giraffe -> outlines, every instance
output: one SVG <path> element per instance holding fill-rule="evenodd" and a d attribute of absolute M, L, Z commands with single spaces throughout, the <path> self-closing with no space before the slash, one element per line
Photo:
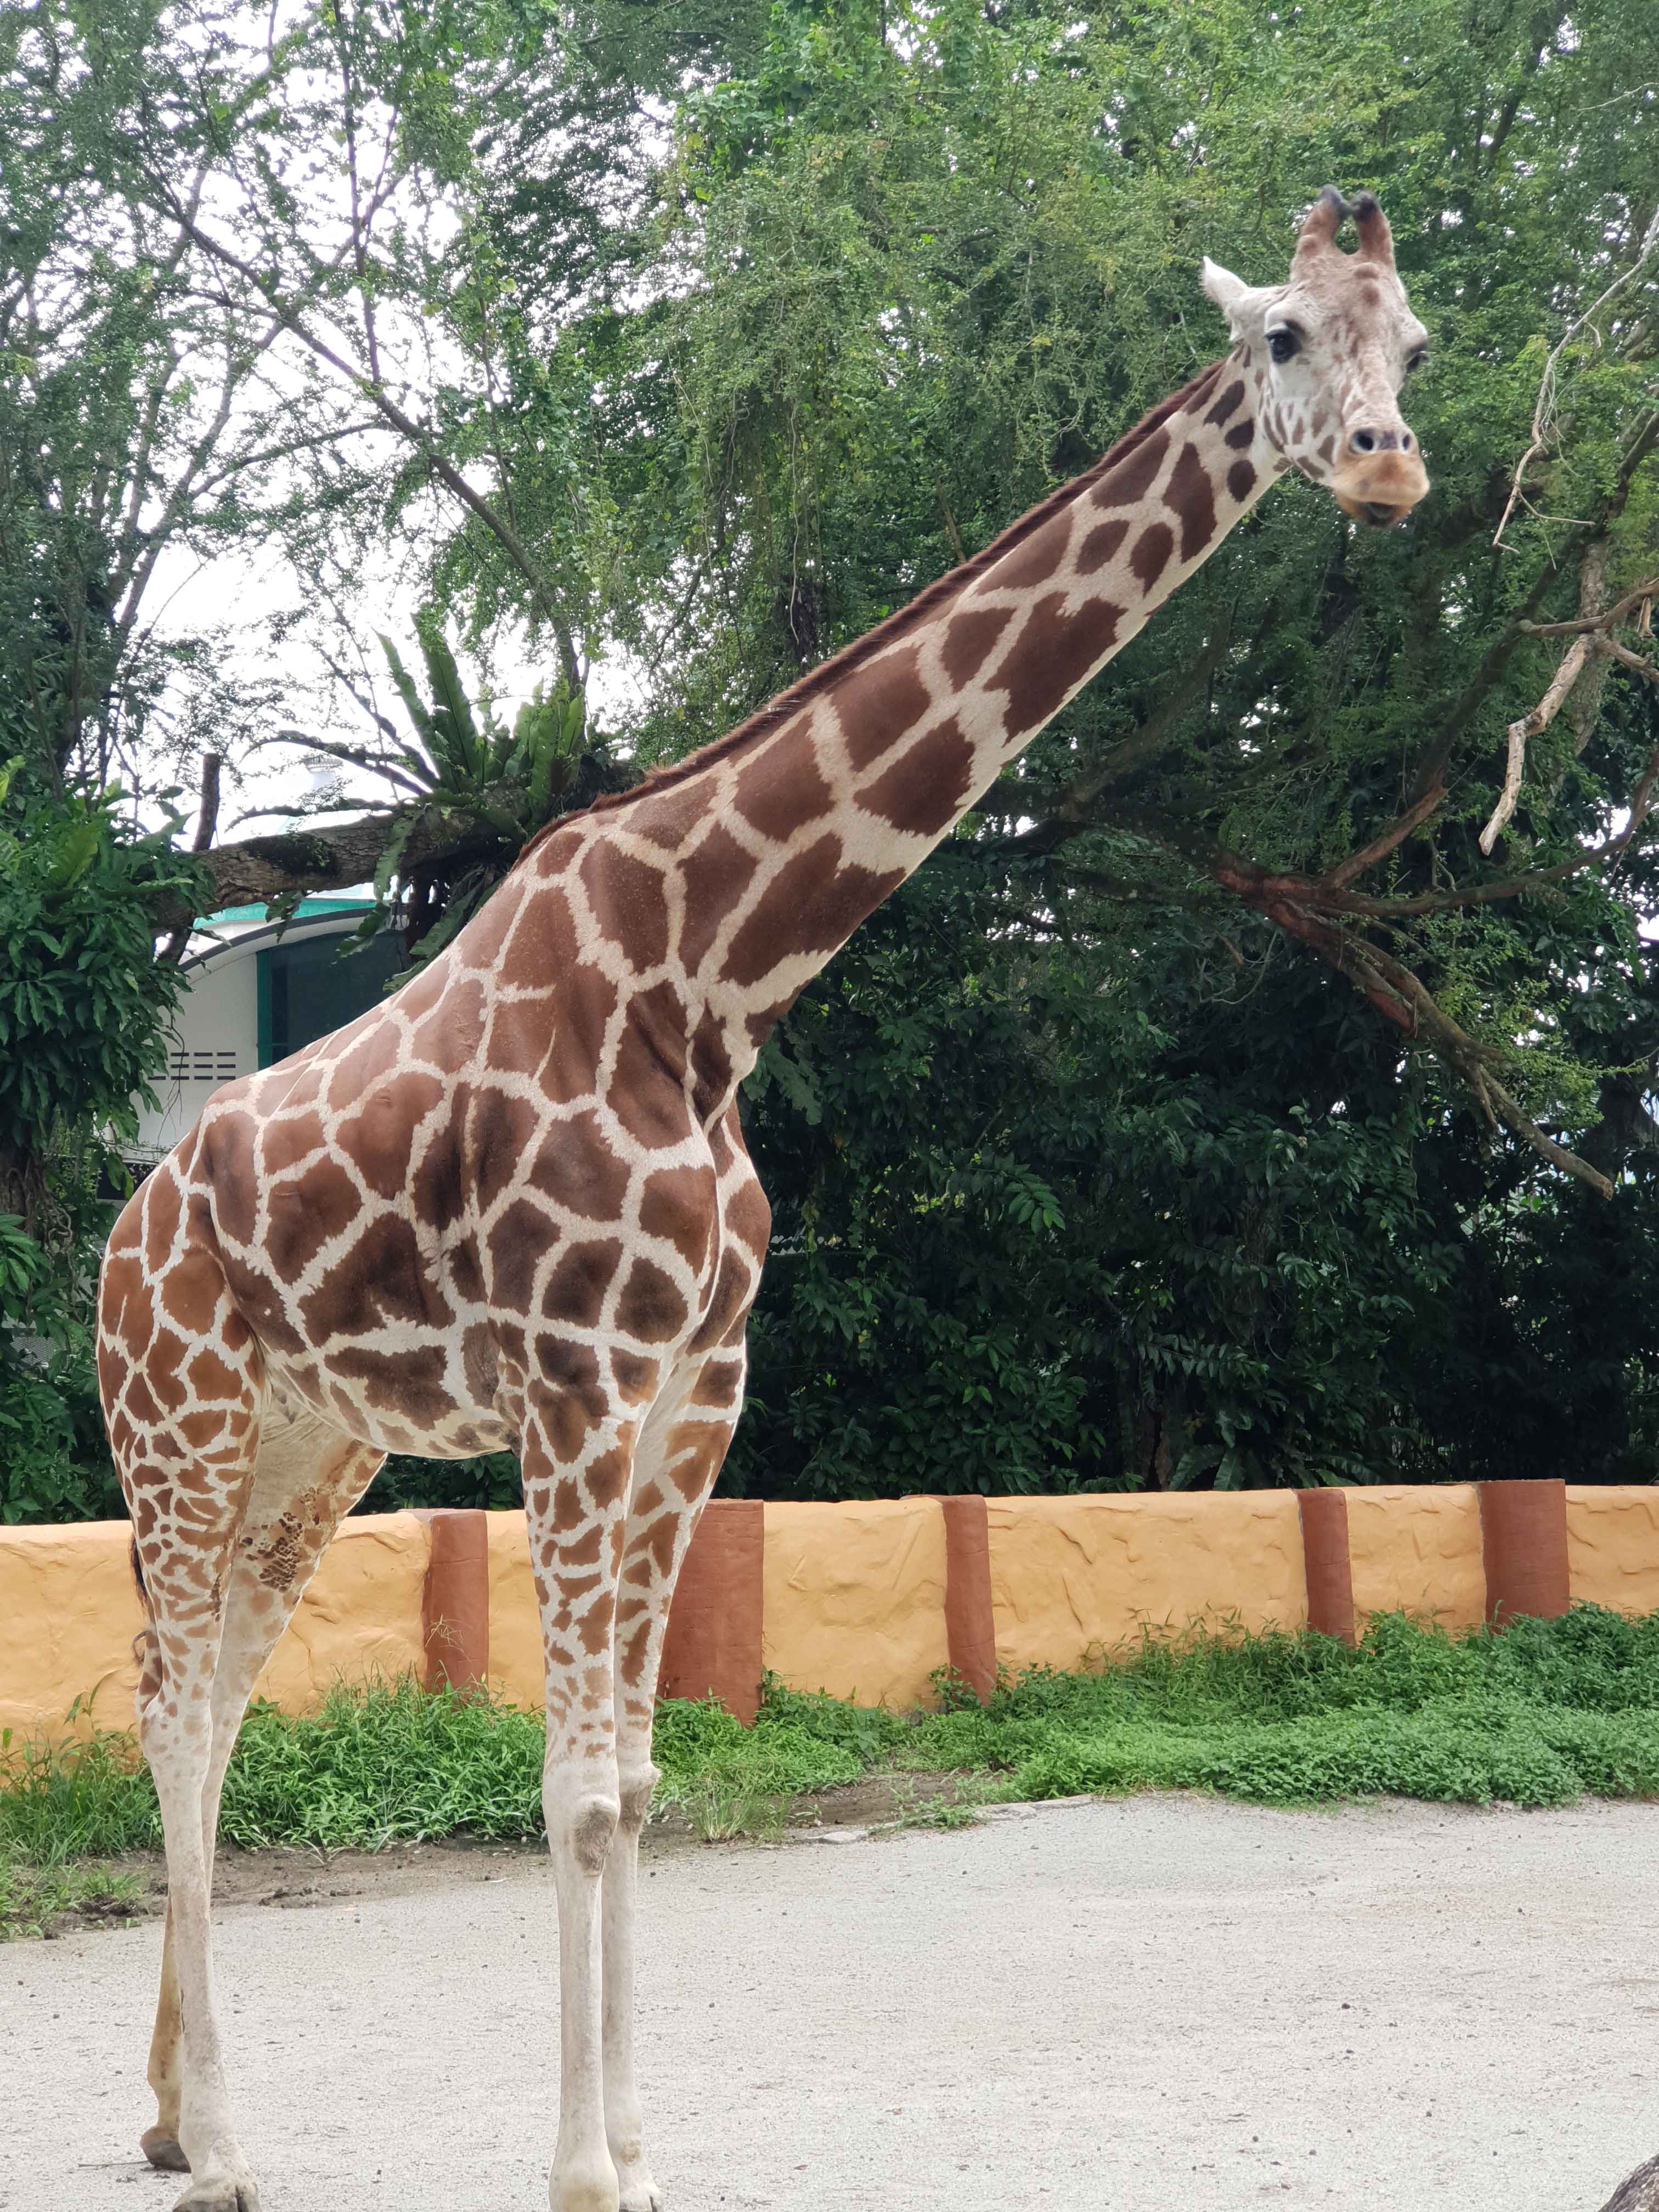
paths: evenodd
<path fill-rule="evenodd" d="M 169 1883 L 161 1993 L 148 2069 L 158 2113 L 142 2145 L 153 2165 L 190 2172 L 178 2212 L 255 2212 L 258 2193 L 234 2127 L 213 1990 L 209 1916 L 220 1786 L 251 1690 L 333 1532 L 390 1449 L 458 1456 L 505 1447 L 519 1451 L 546 1667 L 545 1820 L 556 1898 L 562 2031 L 552 2212 L 659 2212 L 634 2077 L 631 2014 L 637 1840 L 651 1796 L 653 1687 L 674 1579 L 738 1417 L 745 1331 L 770 1223 L 733 1102 L 764 1038 L 801 988 L 1067 700 L 1132 637 L 1278 478 L 1296 469 L 1364 523 L 1401 521 L 1428 487 L 1396 394 L 1427 344 L 1396 273 L 1389 226 L 1374 198 L 1327 188 L 1301 227 L 1286 283 L 1257 289 L 1206 259 L 1200 281 L 1231 325 L 1231 349 L 1152 411 L 1097 463 L 897 613 L 702 751 L 541 832 L 482 914 L 386 1003 L 270 1069 L 228 1085 L 129 1202 L 112 1233 L 100 1283 L 100 1379 L 146 1611 L 137 1721 L 164 1820 Z M 1358 249 L 1336 242 L 1352 214 Z"/>

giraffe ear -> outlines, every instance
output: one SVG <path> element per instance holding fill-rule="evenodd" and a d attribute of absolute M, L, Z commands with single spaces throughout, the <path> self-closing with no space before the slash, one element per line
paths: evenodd
<path fill-rule="evenodd" d="M 1202 264 L 1200 279 L 1203 291 L 1221 309 L 1236 335 L 1239 331 L 1242 322 L 1247 318 L 1250 305 L 1262 296 L 1258 289 L 1249 286 L 1234 274 L 1206 257 Z"/>

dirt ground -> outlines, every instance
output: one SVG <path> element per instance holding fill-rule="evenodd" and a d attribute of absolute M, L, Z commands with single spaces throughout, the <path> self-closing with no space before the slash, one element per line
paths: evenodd
<path fill-rule="evenodd" d="M 462 1838 L 396 1846 L 379 1851 L 276 1849 L 249 1850 L 222 1844 L 216 1862 L 215 1908 L 250 1905 L 299 1909 L 365 1895 L 395 1897 L 505 1879 L 506 1863 L 541 1863 L 546 1850 L 541 1839 L 495 1844 Z M 921 1773 L 866 1780 L 798 1797 L 790 1810 L 787 1838 L 795 1841 L 824 1831 L 864 1830 L 915 1820 L 917 1806 L 942 1798 L 951 1802 L 963 1783 L 960 1775 Z M 119 1926 L 161 1914 L 166 1902 L 166 1867 L 161 1852 L 123 1855 L 96 1863 L 117 1875 L 136 1878 L 139 1893 L 130 1901 L 94 1897 L 57 1913 L 46 1931 L 49 1941 L 78 1928 Z M 678 1853 L 726 1847 L 703 1842 L 684 1816 L 672 1814 L 651 1822 L 642 1834 L 641 1856 L 647 1863 Z"/>
<path fill-rule="evenodd" d="M 1296 1814 L 1177 1796 L 1002 1809 L 967 1830 L 866 1829 L 842 1817 L 769 1849 L 653 1837 L 641 1889 L 639 2053 L 651 2145 L 672 2212 L 1240 2212 L 1264 2200 L 1316 2212 L 1600 2212 L 1622 2176 L 1659 2148 L 1659 1960 L 1652 1905 L 1659 1807 L 1593 1804 L 1545 1814 L 1389 1803 Z M 322 1863 L 296 1853 L 241 1861 L 216 1916 L 218 1989 L 230 2081 L 268 2212 L 541 2212 L 557 2117 L 557 1942 L 550 1869 L 542 1852 L 449 1847 Z M 0 2103 L 8 2127 L 0 2197 L 4 2212 L 166 2212 L 178 2189 L 137 2158 L 161 1934 L 154 1922 L 0 1948 Z"/>

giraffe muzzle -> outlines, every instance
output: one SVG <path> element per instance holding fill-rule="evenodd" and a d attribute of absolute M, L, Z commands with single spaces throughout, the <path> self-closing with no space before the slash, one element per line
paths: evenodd
<path fill-rule="evenodd" d="M 1333 477 L 1330 489 L 1340 507 L 1352 518 L 1377 527 L 1389 527 L 1402 522 L 1429 490 L 1429 478 L 1415 448 L 1407 452 L 1389 450 L 1349 459 Z"/>

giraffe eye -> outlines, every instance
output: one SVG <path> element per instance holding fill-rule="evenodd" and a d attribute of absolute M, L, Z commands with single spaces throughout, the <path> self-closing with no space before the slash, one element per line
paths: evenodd
<path fill-rule="evenodd" d="M 1272 360 L 1277 363 L 1287 362 L 1299 351 L 1301 342 L 1297 332 L 1287 327 L 1281 327 L 1267 333 L 1267 343 Z"/>
<path fill-rule="evenodd" d="M 1407 359 L 1406 368 L 1408 374 L 1417 372 L 1425 366 L 1430 357 L 1427 346 L 1419 346 Z"/>

